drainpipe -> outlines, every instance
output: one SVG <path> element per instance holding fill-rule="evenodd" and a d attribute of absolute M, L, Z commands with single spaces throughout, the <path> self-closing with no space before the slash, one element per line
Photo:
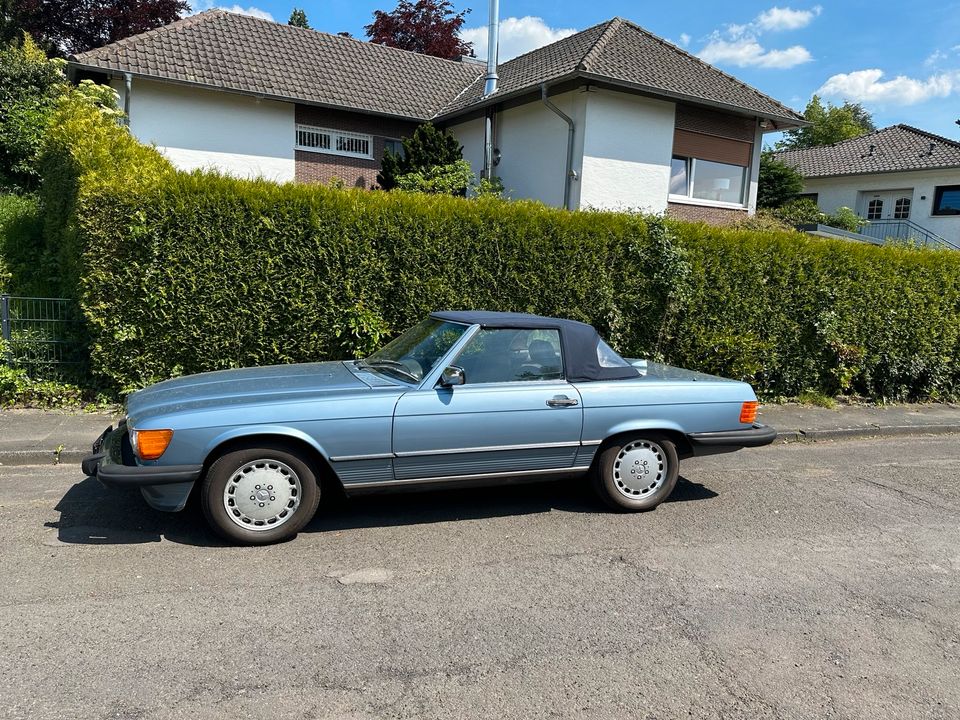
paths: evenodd
<path fill-rule="evenodd" d="M 544 104 L 551 110 L 567 123 L 568 129 L 566 161 L 564 191 L 564 199 L 563 201 L 565 209 L 572 210 L 571 203 L 571 186 L 572 180 L 576 177 L 576 173 L 573 167 L 574 145 L 575 125 L 573 120 L 548 99 L 548 87 L 545 83 L 541 85 L 541 97 Z"/>
<path fill-rule="evenodd" d="M 498 83 L 497 67 L 498 63 L 499 27 L 499 0 L 489 0 L 487 67 L 484 89 L 484 98 L 496 92 Z M 493 173 L 493 115 L 494 111 L 491 107 L 485 114 L 484 139 L 484 158 L 483 177 L 490 179 Z"/>
<path fill-rule="evenodd" d="M 132 91 L 132 74 L 128 72 L 124 74 L 125 87 L 124 100 L 124 105 L 123 109 L 125 116 L 125 122 L 129 127 L 130 123 L 131 89 Z"/>

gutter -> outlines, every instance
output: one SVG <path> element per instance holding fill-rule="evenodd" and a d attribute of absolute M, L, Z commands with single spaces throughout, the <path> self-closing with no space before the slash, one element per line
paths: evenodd
<path fill-rule="evenodd" d="M 568 210 L 574 210 L 571 206 L 571 186 L 572 180 L 576 177 L 576 173 L 573 167 L 575 124 L 573 120 L 548 99 L 548 87 L 546 83 L 540 85 L 541 91 L 541 99 L 544 105 L 566 122 L 568 129 L 566 160 L 564 187 L 564 208 Z"/>

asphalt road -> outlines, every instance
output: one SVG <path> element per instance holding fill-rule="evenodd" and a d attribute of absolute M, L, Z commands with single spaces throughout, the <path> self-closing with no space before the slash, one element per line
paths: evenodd
<path fill-rule="evenodd" d="M 109 492 L 71 467 L 0 468 L 0 716 L 19 718 L 541 718 L 959 718 L 960 699 L 960 441 L 956 436 L 784 445 L 685 463 L 675 498 L 650 514 L 607 514 L 585 489 L 572 483 L 360 499 L 326 509 L 297 539 L 282 545 L 259 549 L 223 547 L 204 528 L 198 512 L 169 516 L 150 511 L 135 494 Z"/>

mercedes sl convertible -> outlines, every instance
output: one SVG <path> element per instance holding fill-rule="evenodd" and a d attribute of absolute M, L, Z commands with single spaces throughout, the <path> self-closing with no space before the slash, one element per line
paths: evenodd
<path fill-rule="evenodd" d="M 321 491 L 340 486 L 346 494 L 412 488 L 504 483 L 575 475 L 591 479 L 599 496 L 615 511 L 640 511 L 654 509 L 674 491 L 680 459 L 770 444 L 776 437 L 775 429 L 756 423 L 757 399 L 749 384 L 660 364 L 621 358 L 589 324 L 526 314 L 464 311 L 436 312 L 366 359 L 217 371 L 167 380 L 130 395 L 125 419 L 99 436 L 81 469 L 108 487 L 137 487 L 154 510 L 182 511 L 195 487 L 207 521 L 221 535 L 235 543 L 266 544 L 293 536 L 311 520 L 321 500 Z"/>

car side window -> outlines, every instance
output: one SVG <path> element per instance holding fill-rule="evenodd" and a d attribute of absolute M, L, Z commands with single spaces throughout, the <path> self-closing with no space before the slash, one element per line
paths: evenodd
<path fill-rule="evenodd" d="M 557 380 L 563 378 L 563 370 L 559 331 L 555 329 L 481 329 L 469 342 L 454 363 L 464 369 L 466 384 Z"/>

